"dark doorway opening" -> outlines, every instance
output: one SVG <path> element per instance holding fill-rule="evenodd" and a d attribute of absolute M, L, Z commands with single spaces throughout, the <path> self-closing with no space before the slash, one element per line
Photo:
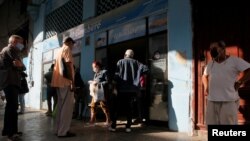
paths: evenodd
<path fill-rule="evenodd" d="M 141 39 L 137 39 L 129 41 L 116 44 L 112 45 L 108 47 L 108 54 L 107 56 L 109 61 L 108 62 L 108 68 L 109 70 L 111 75 L 114 74 L 116 67 L 116 65 L 117 61 L 123 58 L 124 58 L 125 51 L 128 49 L 132 49 L 133 50 L 135 55 L 134 54 L 134 59 L 138 60 L 141 62 L 145 64 L 147 59 L 146 60 L 147 52 L 147 42 L 146 38 L 139 38 Z"/>

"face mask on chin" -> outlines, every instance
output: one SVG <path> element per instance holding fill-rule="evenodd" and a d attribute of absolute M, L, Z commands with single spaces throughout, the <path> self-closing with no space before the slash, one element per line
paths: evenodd
<path fill-rule="evenodd" d="M 16 46 L 20 51 L 22 51 L 24 47 L 24 45 L 20 43 L 17 43 Z"/>

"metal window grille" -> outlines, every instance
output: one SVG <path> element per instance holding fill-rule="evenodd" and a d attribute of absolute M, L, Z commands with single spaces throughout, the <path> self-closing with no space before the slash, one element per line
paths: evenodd
<path fill-rule="evenodd" d="M 117 8 L 130 2 L 134 0 L 97 0 L 97 5 L 96 12 L 97 16 L 98 16 L 112 10 Z"/>
<path fill-rule="evenodd" d="M 69 0 L 69 2 L 68 2 L 59 8 L 55 10 L 46 16 L 45 21 L 45 38 L 48 38 L 53 36 L 59 33 L 61 33 L 82 23 L 83 19 L 83 0 Z"/>

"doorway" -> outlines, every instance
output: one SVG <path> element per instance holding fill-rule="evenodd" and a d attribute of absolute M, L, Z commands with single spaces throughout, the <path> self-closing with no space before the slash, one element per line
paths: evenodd
<path fill-rule="evenodd" d="M 116 65 L 117 61 L 123 58 L 124 58 L 125 51 L 128 49 L 132 49 L 134 52 L 134 59 L 138 60 L 139 61 L 144 64 L 146 64 L 147 50 L 147 42 L 146 38 L 141 38 L 139 39 L 132 40 L 125 42 L 124 42 L 109 46 L 108 49 L 108 70 L 110 71 L 111 77 L 114 73 L 116 68 Z"/>

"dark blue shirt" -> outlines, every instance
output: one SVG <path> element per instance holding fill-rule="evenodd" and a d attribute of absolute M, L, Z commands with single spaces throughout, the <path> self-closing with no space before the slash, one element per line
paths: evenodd
<path fill-rule="evenodd" d="M 118 90 L 123 91 L 135 91 L 139 90 L 139 88 L 140 76 L 145 73 L 148 72 L 148 67 L 145 65 L 134 59 L 130 58 L 126 58 L 122 59 L 117 62 L 117 66 L 115 74 L 115 79 L 117 83 L 117 86 Z"/>

